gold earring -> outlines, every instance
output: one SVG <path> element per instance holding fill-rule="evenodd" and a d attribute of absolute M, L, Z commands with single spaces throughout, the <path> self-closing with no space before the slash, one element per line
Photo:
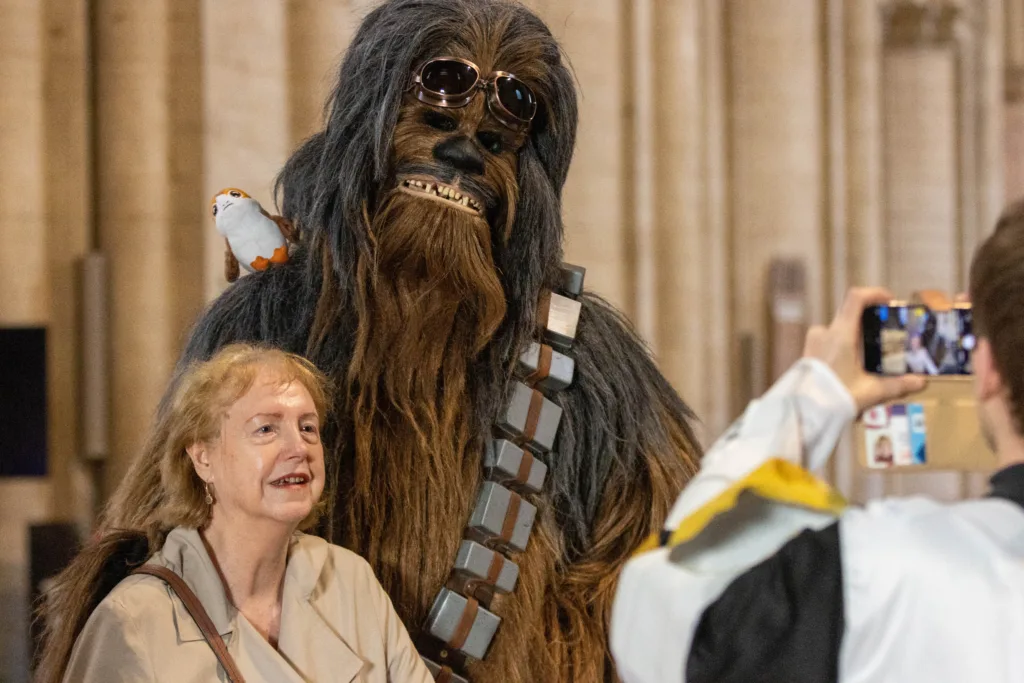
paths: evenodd
<path fill-rule="evenodd" d="M 204 482 L 205 488 L 205 504 L 212 506 L 213 502 L 213 497 L 210 488 L 209 482 Z"/>

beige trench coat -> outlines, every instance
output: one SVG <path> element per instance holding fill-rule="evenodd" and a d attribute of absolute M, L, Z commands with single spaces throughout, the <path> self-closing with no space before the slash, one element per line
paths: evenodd
<path fill-rule="evenodd" d="M 284 584 L 278 650 L 274 649 L 228 601 L 221 581 L 197 531 L 178 527 L 169 534 L 163 549 L 149 561 L 169 568 L 181 575 L 203 604 L 248 683 L 427 683 L 433 681 L 390 601 L 368 564 L 358 555 L 313 536 L 297 533 L 290 548 Z M 119 583 L 92 614 L 75 644 L 64 681 L 78 683 L 160 682 L 201 683 L 226 680 L 226 676 L 200 630 L 179 599 L 162 580 L 146 575 L 133 575 Z"/>

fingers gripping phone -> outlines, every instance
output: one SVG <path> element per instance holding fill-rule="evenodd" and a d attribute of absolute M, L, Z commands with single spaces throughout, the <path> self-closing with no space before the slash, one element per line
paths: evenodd
<path fill-rule="evenodd" d="M 972 373 L 971 356 L 976 341 L 973 334 L 971 309 L 969 304 L 956 304 L 951 310 L 934 312 L 923 305 L 896 303 L 865 308 L 862 320 L 863 354 L 865 371 L 886 375 L 899 375 L 908 373 L 934 375 L 968 375 Z"/>

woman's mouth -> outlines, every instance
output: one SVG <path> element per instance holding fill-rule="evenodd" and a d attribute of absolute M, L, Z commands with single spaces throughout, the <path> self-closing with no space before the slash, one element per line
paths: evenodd
<path fill-rule="evenodd" d="M 270 481 L 270 485 L 280 488 L 300 487 L 306 485 L 310 482 L 311 478 L 309 475 L 303 474 L 293 474 Z"/>

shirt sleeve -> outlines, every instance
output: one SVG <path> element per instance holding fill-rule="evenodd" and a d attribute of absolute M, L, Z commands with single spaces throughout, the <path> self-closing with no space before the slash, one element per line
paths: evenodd
<path fill-rule="evenodd" d="M 844 507 L 841 497 L 807 471 L 823 465 L 857 411 L 852 397 L 827 364 L 804 358 L 786 373 L 762 398 L 751 403 L 741 419 L 707 452 L 699 472 L 677 499 L 659 537 L 650 539 L 625 566 L 620 576 L 613 608 L 610 643 L 619 674 L 626 683 L 689 683 L 690 653 L 700 640 L 703 654 L 694 656 L 695 675 L 717 666 L 708 656 L 724 645 L 710 632 L 719 615 L 732 614 L 725 632 L 746 629 L 747 638 L 765 624 L 757 620 L 780 618 L 771 600 L 759 602 L 760 581 L 782 590 L 793 587 L 795 559 L 830 562 L 838 572 L 839 558 L 825 559 L 829 553 L 799 545 L 816 539 L 814 532 L 834 525 Z M 791 555 L 779 555 L 780 550 L 801 537 Z M 803 651 L 816 658 L 810 642 Z M 758 673 L 745 680 L 767 680 Z M 711 677 L 691 680 L 742 680 Z"/>
<path fill-rule="evenodd" d="M 87 621 L 75 644 L 63 679 L 64 683 L 150 683 L 156 680 L 145 646 L 130 615 L 121 603 L 115 600 L 104 600 L 96 609 Z"/>
<path fill-rule="evenodd" d="M 687 663 L 685 680 L 689 683 L 743 683 L 756 680 L 766 683 L 831 683 L 837 680 L 839 653 L 844 624 L 843 584 L 839 524 L 834 523 L 822 530 L 805 530 L 770 557 L 735 579 L 714 603 L 705 610 L 696 630 Z"/>

